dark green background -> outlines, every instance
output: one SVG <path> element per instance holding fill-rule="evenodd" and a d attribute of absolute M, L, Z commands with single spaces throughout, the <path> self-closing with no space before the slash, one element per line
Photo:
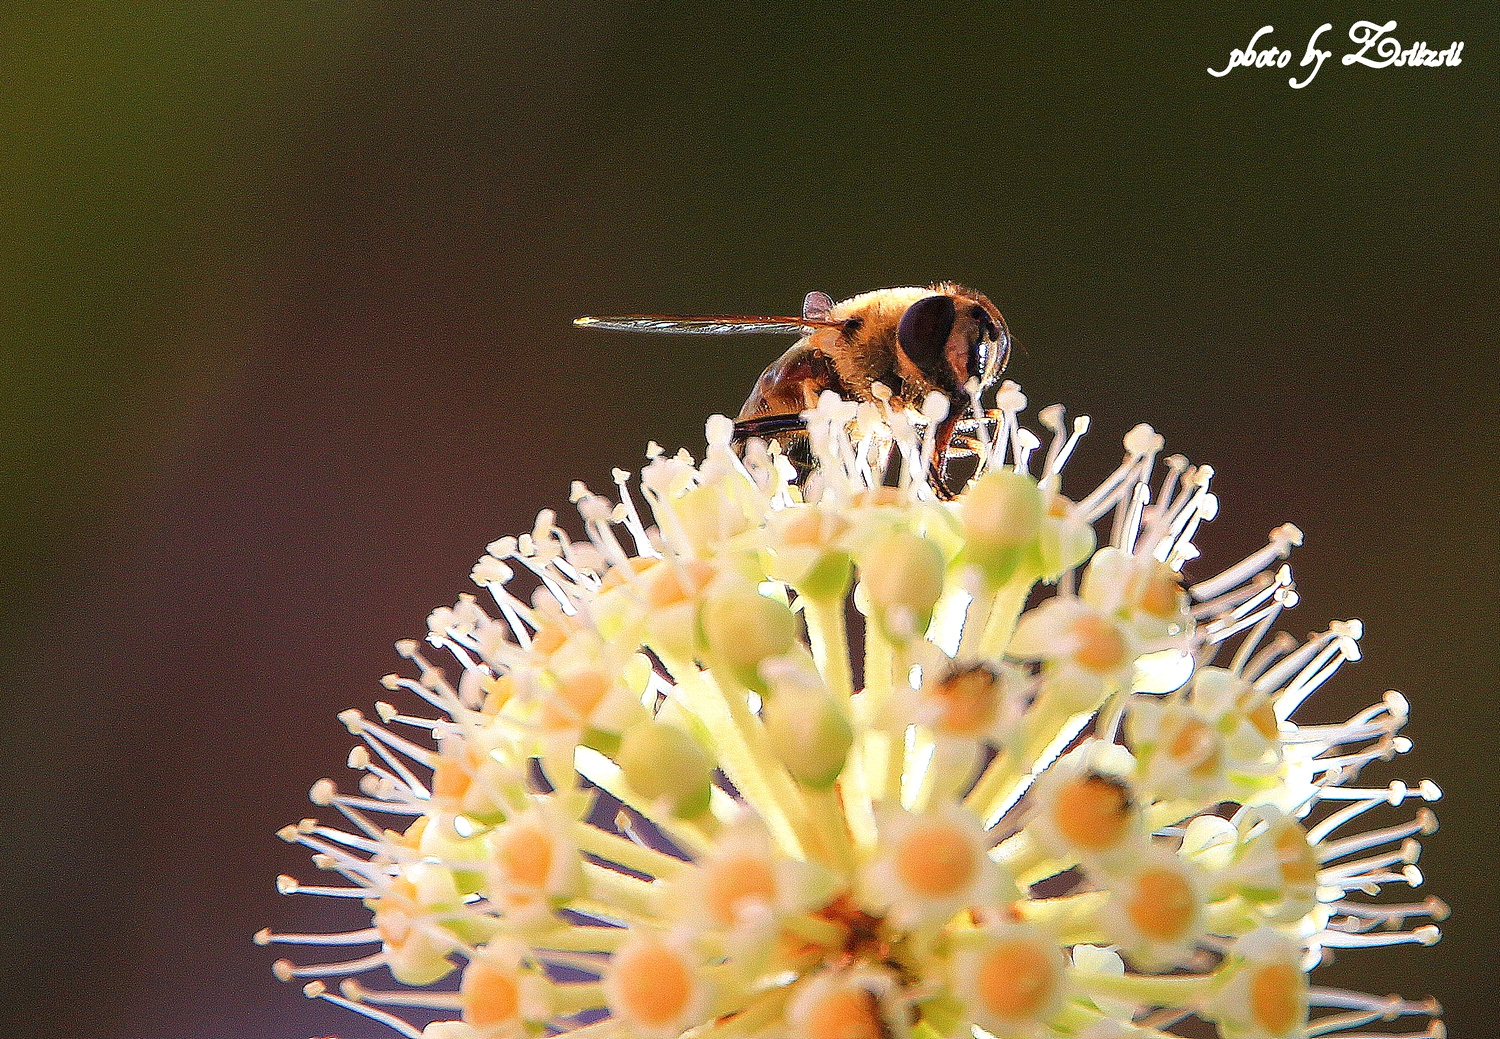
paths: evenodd
<path fill-rule="evenodd" d="M 705 415 L 733 410 L 777 347 L 769 341 L 587 335 L 567 326 L 582 313 L 793 311 L 810 288 L 841 297 L 874 287 L 954 277 L 996 300 L 1022 342 L 1011 371 L 1038 405 L 1060 400 L 1096 419 L 1080 468 L 1103 470 L 1133 422 L 1152 421 L 1175 449 L 1217 467 L 1224 514 L 1199 537 L 1210 566 L 1252 550 L 1282 520 L 1304 527 L 1296 634 L 1354 615 L 1367 622 L 1366 658 L 1327 687 L 1317 717 L 1342 715 L 1398 686 L 1413 699 L 1416 747 L 1399 774 L 1435 777 L 1448 791 L 1423 867 L 1455 912 L 1437 949 L 1346 955 L 1321 980 L 1445 1000 L 1455 1034 L 1480 1034 L 1493 1016 L 1495 890 L 1497 64 L 1495 7 L 1330 1 L 1314 5 L 1228 4 L 1161 9 L 993 4 L 768 13 L 761 5 L 269 5 L 12 4 L 0 16 L 0 509 L 5 795 L 0 801 L 0 1006 L 8 1034 L 108 1039 L 381 1034 L 272 980 L 253 930 L 331 924 L 319 906 L 276 897 L 274 874 L 310 871 L 272 830 L 304 815 L 311 780 L 340 774 L 348 741 L 333 713 L 377 699 L 396 638 L 421 633 L 427 609 L 453 600 L 485 543 L 565 500 L 572 477 L 607 487 L 610 466 L 638 464 L 646 440 L 698 447 Z M 1402 41 L 1467 42 L 1456 70 L 1342 68 L 1349 23 L 1396 17 Z M 1209 77 L 1263 23 L 1296 52 L 1322 20 L 1334 57 L 1302 92 L 1273 69 Z"/>

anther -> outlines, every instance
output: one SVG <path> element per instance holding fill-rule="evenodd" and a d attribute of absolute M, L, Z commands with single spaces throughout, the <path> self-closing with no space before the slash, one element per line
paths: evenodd
<path fill-rule="evenodd" d="M 1142 457 L 1158 453 L 1164 446 L 1164 438 L 1159 434 L 1148 424 L 1142 423 L 1132 428 L 1124 439 L 1124 446 L 1131 455 Z"/>

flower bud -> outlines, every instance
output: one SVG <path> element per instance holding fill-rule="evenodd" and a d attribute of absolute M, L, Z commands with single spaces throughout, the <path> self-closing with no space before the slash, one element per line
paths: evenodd
<path fill-rule="evenodd" d="M 781 694 L 768 699 L 763 706 L 762 715 L 773 750 L 791 775 L 800 783 L 812 789 L 830 788 L 844 767 L 853 739 L 851 723 L 829 694 L 821 691 L 809 693 L 799 690 L 786 690 Z"/>
<path fill-rule="evenodd" d="M 617 758 L 626 780 L 632 789 L 650 801 L 666 801 L 674 815 L 683 818 L 696 818 L 707 810 L 710 804 L 712 762 L 695 740 L 682 729 L 656 721 L 645 721 L 630 728 L 624 735 Z"/>
<path fill-rule="evenodd" d="M 898 527 L 870 546 L 861 561 L 861 577 L 872 608 L 873 618 L 889 638 L 901 642 L 921 636 L 930 624 L 933 610 L 942 592 L 945 562 L 941 551 L 934 542 Z"/>
<path fill-rule="evenodd" d="M 738 535 L 748 527 L 748 520 L 744 511 L 722 486 L 706 485 L 689 490 L 674 501 L 674 508 L 681 528 L 691 544 L 699 551 L 706 552 Z"/>
<path fill-rule="evenodd" d="M 1036 481 L 1026 474 L 1007 469 L 988 473 L 972 483 L 961 499 L 960 516 L 967 541 L 966 554 L 968 561 L 980 568 L 989 583 L 999 585 L 1009 580 L 1029 550 L 1033 550 L 1040 529 L 1043 510 L 1041 497 Z"/>
<path fill-rule="evenodd" d="M 702 628 L 705 641 L 716 671 L 728 675 L 747 688 L 764 693 L 766 684 L 760 673 L 760 665 L 766 658 L 781 656 L 791 649 L 797 638 L 796 620 L 786 604 L 759 594 L 755 587 L 747 584 L 716 587 L 706 598 L 702 612 Z"/>

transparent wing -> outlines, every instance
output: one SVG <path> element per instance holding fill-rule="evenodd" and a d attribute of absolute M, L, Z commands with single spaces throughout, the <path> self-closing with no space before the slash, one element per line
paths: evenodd
<path fill-rule="evenodd" d="M 810 317 L 727 315 L 715 316 L 690 316 L 640 314 L 597 317 L 582 317 L 573 321 L 576 327 L 617 331 L 637 331 L 676 334 L 790 334 L 801 335 L 818 328 L 841 328 L 842 322 Z"/>
<path fill-rule="evenodd" d="M 803 318 L 824 319 L 828 318 L 835 302 L 825 293 L 817 291 L 807 293 L 804 299 L 803 310 Z"/>

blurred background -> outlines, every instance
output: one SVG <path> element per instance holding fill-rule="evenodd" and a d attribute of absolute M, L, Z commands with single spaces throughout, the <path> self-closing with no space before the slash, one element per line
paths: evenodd
<path fill-rule="evenodd" d="M 647 440 L 698 450 L 705 415 L 735 410 L 780 341 L 593 335 L 569 328 L 573 316 L 617 312 L 795 312 L 803 296 L 954 278 L 990 294 L 1021 341 L 1010 371 L 1037 406 L 1058 400 L 1096 420 L 1078 460 L 1083 471 L 1113 466 L 1124 431 L 1149 420 L 1178 452 L 1216 467 L 1223 514 L 1200 535 L 1208 569 L 1251 551 L 1283 520 L 1305 529 L 1293 633 L 1360 616 L 1366 657 L 1320 693 L 1317 718 L 1343 717 L 1394 687 L 1410 694 L 1416 752 L 1373 777 L 1435 778 L 1448 792 L 1422 865 L 1454 912 L 1439 947 L 1344 955 L 1319 981 L 1444 1000 L 1455 1035 L 1484 1032 L 1495 971 L 1496 601 L 1497 64 L 1500 18 L 1491 6 L 1195 4 L 1191 16 L 1083 5 L 955 4 L 872 11 L 568 0 L 543 5 L 10 3 L 0 14 L 0 460 L 0 608 L 3 612 L 0 1018 L 8 1034 L 79 1039 L 384 1035 L 379 1028 L 275 982 L 253 931 L 333 924 L 321 907 L 275 895 L 275 874 L 313 872 L 273 831 L 307 814 L 306 787 L 342 768 L 349 741 L 334 712 L 378 699 L 397 638 L 422 634 L 428 610 L 453 601 L 486 543 L 565 503 L 572 478 L 607 488 L 611 466 L 638 467 Z M 1460 68 L 1375 70 L 1340 66 L 1355 18 L 1398 19 L 1402 43 L 1466 41 Z M 1265 23 L 1294 66 L 1209 77 Z M 1325 20 L 1331 58 L 1306 90 L 1287 87 L 1308 36 Z"/>

